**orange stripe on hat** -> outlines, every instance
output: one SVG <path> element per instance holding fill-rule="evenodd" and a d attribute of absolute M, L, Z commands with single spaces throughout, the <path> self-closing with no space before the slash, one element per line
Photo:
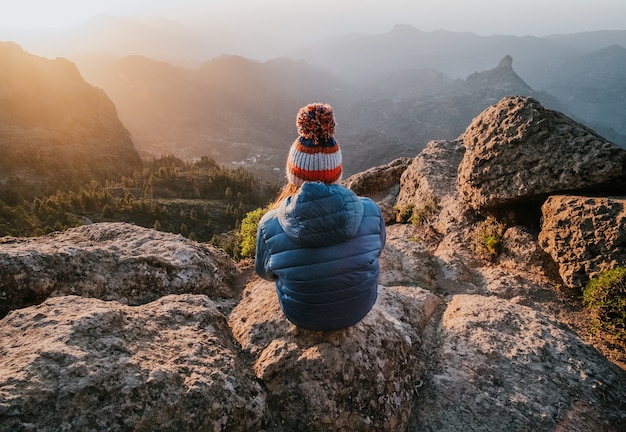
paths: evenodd
<path fill-rule="evenodd" d="M 317 170 L 306 170 L 292 164 L 293 163 L 288 163 L 288 169 L 292 175 L 303 181 L 321 181 L 325 183 L 332 183 L 336 181 L 341 177 L 342 171 L 341 165 L 333 169 Z M 291 183 L 297 184 L 297 182 L 293 182 Z"/>

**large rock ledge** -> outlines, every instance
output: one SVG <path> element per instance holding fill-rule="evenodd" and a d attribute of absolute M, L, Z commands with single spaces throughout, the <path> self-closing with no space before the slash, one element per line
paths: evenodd
<path fill-rule="evenodd" d="M 231 313 L 229 321 L 235 337 L 245 351 L 251 355 L 256 376 L 263 382 L 268 391 L 269 429 L 273 431 L 318 431 L 404 430 L 408 423 L 417 387 L 421 386 L 421 378 L 427 366 L 422 351 L 423 331 L 441 301 L 438 297 L 423 289 L 402 287 L 380 287 L 377 304 L 362 321 L 349 329 L 331 332 L 318 332 L 299 329 L 287 321 L 281 313 L 273 283 L 261 282 L 247 288 L 240 303 Z"/>
<path fill-rule="evenodd" d="M 0 323 L 0 431 L 141 431 L 258 430 L 265 413 L 265 394 L 252 372 L 243 362 L 231 337 L 225 317 L 205 295 L 170 295 L 146 305 L 134 307 L 95 299 L 70 296 L 52 298 L 39 305 L 11 312 Z"/>
<path fill-rule="evenodd" d="M 0 431 L 25 430 L 32 426 L 42 431 L 70 430 L 91 431 L 111 430 L 243 431 L 267 429 L 273 431 L 314 430 L 404 430 L 408 423 L 416 392 L 427 365 L 422 350 L 422 332 L 442 300 L 423 289 L 400 287 L 381 288 L 377 304 L 361 323 L 343 331 L 319 332 L 299 330 L 285 319 L 277 302 L 273 284 L 260 281 L 249 286 L 228 321 L 211 300 L 202 295 L 169 295 L 149 304 L 135 307 L 74 296 L 54 297 L 37 306 L 12 311 L 0 323 Z M 243 354 L 233 340 L 232 334 L 241 345 Z"/>
<path fill-rule="evenodd" d="M 626 376 L 621 369 L 605 361 L 599 353 L 548 317 L 530 308 L 497 298 L 474 295 L 458 295 L 448 304 L 436 336 L 439 346 L 430 377 L 418 402 L 415 416 L 418 420 L 415 431 L 431 432 L 475 430 L 486 431 L 559 431 L 576 432 L 599 431 L 623 431 L 626 423 Z"/>
<path fill-rule="evenodd" d="M 378 303 L 362 322 L 351 328 L 333 332 L 316 332 L 297 329 L 282 316 L 271 282 L 259 281 L 248 285 L 238 306 L 227 319 L 211 300 L 201 295 L 169 295 L 147 305 L 131 306 L 89 298 L 71 296 L 51 298 L 40 305 L 13 311 L 0 321 L 0 430 L 163 431 L 358 431 L 387 430 L 400 431 L 517 430 L 550 431 L 621 431 L 626 418 L 626 373 L 551 318 L 514 301 L 481 295 L 455 295 L 445 307 L 440 297 L 417 287 L 380 287 Z"/>
<path fill-rule="evenodd" d="M 528 201 L 548 195 L 580 190 L 595 189 L 602 184 L 604 188 L 619 185 L 626 187 L 626 151 L 611 143 L 588 128 L 558 112 L 544 108 L 539 102 L 531 98 L 517 96 L 504 98 L 475 118 L 462 136 L 466 151 L 459 168 L 458 188 L 466 201 L 475 209 L 493 208 L 522 200 Z"/>
<path fill-rule="evenodd" d="M 236 274 L 236 266 L 227 254 L 211 246 L 191 241 L 181 236 L 144 228 L 125 223 L 98 223 L 84 226 L 36 238 L 0 238 L 0 318 L 10 310 L 38 303 L 49 297 L 76 294 L 133 305 L 145 304 L 167 294 L 186 293 L 203 294 L 227 298 L 235 295 L 229 284 Z"/>

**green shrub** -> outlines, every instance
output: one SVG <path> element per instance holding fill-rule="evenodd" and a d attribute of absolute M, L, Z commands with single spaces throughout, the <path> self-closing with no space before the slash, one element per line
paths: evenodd
<path fill-rule="evenodd" d="M 590 309 L 599 325 L 619 339 L 626 340 L 626 267 L 616 267 L 616 268 L 602 272 L 597 277 L 590 280 L 587 284 L 583 291 L 583 304 Z"/>
<path fill-rule="evenodd" d="M 256 248 L 256 241 L 258 224 L 263 216 L 268 210 L 267 208 L 257 208 L 257 209 L 247 213 L 242 221 L 238 235 L 240 252 L 239 254 L 241 258 L 251 258 L 255 256 Z"/>
<path fill-rule="evenodd" d="M 394 208 L 397 212 L 396 220 L 397 222 L 405 224 L 410 222 L 412 217 L 414 206 L 411 204 L 401 208 Z"/>
<path fill-rule="evenodd" d="M 413 208 L 412 214 L 410 219 L 412 224 L 417 226 L 426 224 L 431 220 L 440 209 L 440 207 L 437 202 L 433 199 L 428 199 L 419 207 Z"/>
<path fill-rule="evenodd" d="M 486 219 L 476 225 L 473 230 L 472 239 L 472 249 L 482 258 L 492 260 L 496 258 L 501 251 L 502 245 L 502 240 L 505 229 L 505 225 L 492 216 L 488 216 Z"/>

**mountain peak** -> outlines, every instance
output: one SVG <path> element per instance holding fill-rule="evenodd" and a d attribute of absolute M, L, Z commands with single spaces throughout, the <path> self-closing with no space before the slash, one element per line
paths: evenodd
<path fill-rule="evenodd" d="M 60 171 L 68 170 L 94 178 L 97 173 L 109 177 L 119 174 L 131 174 L 141 161 L 128 132 L 119 119 L 115 107 L 105 92 L 89 84 L 84 80 L 75 64 L 64 58 L 49 59 L 28 53 L 15 43 L 1 43 L 0 48 L 0 61 L 4 66 L 0 71 L 3 93 L 2 97 L 3 109 L 0 115 L 0 133 L 6 151 L 0 166 L 3 175 L 23 170 L 32 170 L 43 176 L 53 176 Z M 38 158 L 21 158 L 27 154 L 38 155 Z"/>
<path fill-rule="evenodd" d="M 511 93 L 526 94 L 533 91 L 531 87 L 513 70 L 512 65 L 513 59 L 510 55 L 506 55 L 499 63 L 497 67 L 489 70 L 474 73 L 468 76 L 466 80 L 467 84 L 475 88 L 480 88 L 491 89 L 496 88 L 505 89 Z"/>
<path fill-rule="evenodd" d="M 408 24 L 395 24 L 392 30 L 392 33 L 415 33 L 420 31 L 412 25 Z"/>
<path fill-rule="evenodd" d="M 512 65 L 513 59 L 510 55 L 506 55 L 499 63 L 497 68 L 500 69 L 508 68 L 506 69 L 512 69 Z"/>

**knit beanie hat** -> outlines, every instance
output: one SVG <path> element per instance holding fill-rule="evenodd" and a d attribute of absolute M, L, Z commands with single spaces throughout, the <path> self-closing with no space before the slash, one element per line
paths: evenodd
<path fill-rule="evenodd" d="M 293 184 L 299 186 L 306 181 L 319 181 L 328 184 L 341 182 L 342 173 L 342 157 L 340 148 L 334 137 L 335 131 L 335 120 L 333 111 L 330 105 L 319 103 L 312 103 L 299 110 L 296 123 L 299 135 L 292 145 L 288 155 L 286 171 L 288 181 Z"/>

